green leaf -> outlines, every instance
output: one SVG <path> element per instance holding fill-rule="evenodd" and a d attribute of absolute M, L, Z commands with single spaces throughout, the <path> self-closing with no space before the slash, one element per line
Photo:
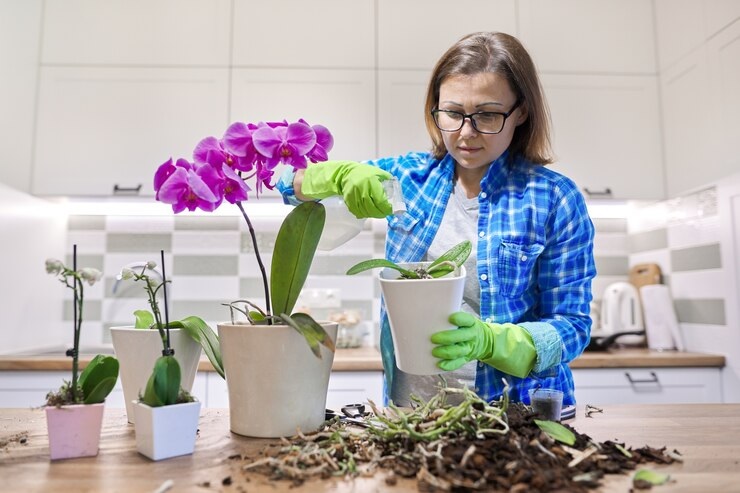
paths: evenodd
<path fill-rule="evenodd" d="M 196 342 L 201 345 L 205 354 L 208 358 L 217 373 L 223 378 L 225 378 L 219 339 L 217 335 L 205 321 L 198 317 L 191 316 L 179 321 L 169 323 L 169 328 L 181 328 Z"/>
<path fill-rule="evenodd" d="M 535 419 L 534 420 L 538 427 L 553 439 L 570 446 L 574 445 L 576 438 L 574 433 L 559 423 L 552 421 Z"/>
<path fill-rule="evenodd" d="M 371 269 L 385 267 L 399 271 L 404 276 L 410 278 L 417 278 L 419 277 L 417 273 L 403 268 L 388 260 L 384 259 L 371 259 L 369 260 L 363 261 L 351 267 L 346 273 L 348 275 L 353 275 Z"/>
<path fill-rule="evenodd" d="M 625 448 L 621 445 L 617 443 L 614 443 L 615 448 L 616 448 L 624 455 L 629 458 L 633 457 L 632 456 L 632 453 L 630 452 Z"/>
<path fill-rule="evenodd" d="M 459 267 L 467 260 L 472 250 L 472 242 L 466 240 L 456 245 L 432 262 L 428 270 L 431 271 L 433 267 L 446 261 L 452 262 Z"/>
<path fill-rule="evenodd" d="M 78 383 L 82 390 L 85 404 L 93 404 L 103 402 L 115 386 L 119 372 L 119 362 L 115 357 L 102 355 L 96 355 L 81 373 Z"/>
<path fill-rule="evenodd" d="M 646 482 L 651 485 L 656 486 L 664 484 L 669 481 L 670 477 L 668 474 L 664 474 L 653 471 L 646 469 L 640 469 L 634 474 L 633 478 L 633 482 Z"/>
<path fill-rule="evenodd" d="M 283 312 L 279 317 L 287 324 L 303 335 L 312 351 L 317 358 L 321 359 L 320 343 L 333 352 L 335 351 L 335 344 L 329 335 L 320 324 L 319 324 L 310 316 L 304 313 L 295 313 L 289 316 Z"/>
<path fill-rule="evenodd" d="M 134 312 L 135 318 L 135 323 L 134 328 L 140 328 L 147 329 L 152 326 L 155 322 L 154 315 L 150 312 L 146 310 L 137 310 Z"/>
<path fill-rule="evenodd" d="M 458 267 L 454 263 L 450 262 L 443 262 L 445 263 L 438 264 L 434 266 L 429 268 L 427 272 L 430 276 L 434 278 L 438 278 L 443 276 L 454 271 Z"/>
<path fill-rule="evenodd" d="M 317 202 L 305 202 L 294 208 L 287 216 L 280 227 L 276 240 L 272 258 L 270 289 L 272 309 L 273 314 L 291 312 L 304 285 L 325 223 L 325 210 L 323 205 Z"/>
<path fill-rule="evenodd" d="M 174 356 L 160 356 L 155 363 L 153 371 L 147 383 L 144 395 L 141 399 L 144 403 L 152 407 L 157 407 L 176 403 L 180 389 L 181 374 L 179 364 Z"/>

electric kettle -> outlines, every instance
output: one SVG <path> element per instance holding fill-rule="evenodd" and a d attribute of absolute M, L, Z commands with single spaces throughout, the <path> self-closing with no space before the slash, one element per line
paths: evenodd
<path fill-rule="evenodd" d="M 636 287 L 628 282 L 618 282 L 609 285 L 604 292 L 600 314 L 600 321 L 601 329 L 604 335 L 615 339 L 618 334 L 625 333 L 623 337 L 619 337 L 619 342 L 632 345 L 644 345 L 645 341 L 642 309 L 639 295 Z M 642 330 L 642 334 L 634 334 Z"/>

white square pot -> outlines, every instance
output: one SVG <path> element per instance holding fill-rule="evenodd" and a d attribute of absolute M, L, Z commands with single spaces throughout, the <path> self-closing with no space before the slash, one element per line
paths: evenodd
<path fill-rule="evenodd" d="M 138 452 L 155 461 L 193 453 L 198 428 L 199 416 L 201 405 L 200 401 L 157 407 L 151 407 L 138 401 L 133 401 L 132 404 L 135 415 L 135 427 L 136 443 Z"/>

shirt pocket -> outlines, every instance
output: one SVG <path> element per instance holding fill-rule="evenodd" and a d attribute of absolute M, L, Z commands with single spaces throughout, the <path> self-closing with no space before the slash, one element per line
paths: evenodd
<path fill-rule="evenodd" d="M 497 270 L 499 285 L 499 290 L 501 295 L 512 298 L 521 296 L 530 284 L 533 276 L 535 275 L 535 267 L 539 256 L 544 249 L 543 245 L 538 243 L 528 244 L 520 244 L 503 241 L 500 245 L 498 251 L 498 259 Z"/>

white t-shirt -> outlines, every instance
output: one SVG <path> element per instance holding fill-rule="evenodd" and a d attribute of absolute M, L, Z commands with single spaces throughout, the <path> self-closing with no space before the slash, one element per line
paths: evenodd
<path fill-rule="evenodd" d="M 477 275 L 476 247 L 478 214 L 479 210 L 478 197 L 467 198 L 464 190 L 458 182 L 455 186 L 448 203 L 439 229 L 430 247 L 425 260 L 432 261 L 465 239 L 469 239 L 473 245 L 472 252 L 464 264 L 467 272 L 461 310 L 478 315 L 480 311 L 480 288 Z M 426 401 L 439 391 L 440 386 L 455 388 L 469 387 L 474 389 L 475 383 L 477 361 L 471 361 L 457 370 L 436 375 L 413 375 L 396 368 L 389 398 L 398 406 L 409 407 L 411 403 L 410 394 L 415 395 Z M 455 396 L 449 396 L 448 402 L 456 404 Z"/>

